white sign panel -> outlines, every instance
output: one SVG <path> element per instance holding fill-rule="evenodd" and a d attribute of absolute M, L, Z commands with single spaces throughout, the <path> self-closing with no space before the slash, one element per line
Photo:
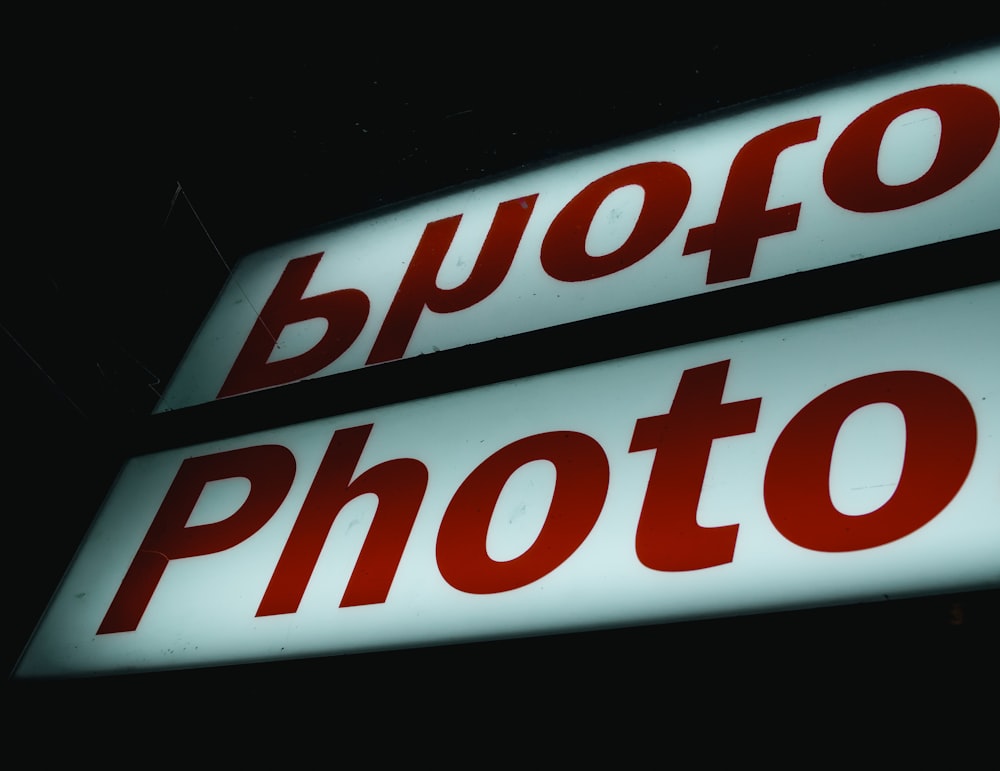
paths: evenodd
<path fill-rule="evenodd" d="M 1000 121 L 1000 48 L 981 51 L 770 104 L 442 196 L 250 255 L 238 265 L 156 410 L 165 411 L 264 388 L 442 350 L 765 279 L 1000 229 L 1000 153 L 996 142 Z"/>
<path fill-rule="evenodd" d="M 59 676 L 244 662 L 653 622 L 1000 586 L 1000 282 L 987 285 L 528 378 L 132 459 L 124 468 L 19 664 L 19 676 Z"/>

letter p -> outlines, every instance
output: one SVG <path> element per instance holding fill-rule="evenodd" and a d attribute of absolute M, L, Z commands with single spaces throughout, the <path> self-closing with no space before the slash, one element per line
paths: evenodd
<path fill-rule="evenodd" d="M 290 489 L 295 474 L 295 458 L 288 449 L 279 445 L 261 445 L 188 459 L 183 462 L 132 562 L 98 630 L 98 634 L 135 631 L 170 560 L 216 553 L 236 546 L 258 531 L 278 509 Z M 203 490 L 209 482 L 244 476 L 250 481 L 251 488 L 246 500 L 232 515 L 220 521 L 200 525 L 186 526 Z"/>

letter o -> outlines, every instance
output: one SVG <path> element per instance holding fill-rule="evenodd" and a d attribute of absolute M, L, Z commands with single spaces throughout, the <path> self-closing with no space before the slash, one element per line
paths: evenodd
<path fill-rule="evenodd" d="M 964 394 L 949 381 L 927 372 L 897 371 L 870 375 L 848 381 L 821 394 L 796 414 L 778 437 L 768 461 L 764 483 L 764 500 L 771 522 L 785 538 L 804 548 L 826 552 L 843 552 L 877 547 L 909 535 L 936 517 L 955 496 L 969 474 L 975 451 L 977 431 L 973 410 Z M 905 453 L 901 475 L 894 495 L 878 509 L 860 516 L 845 515 L 835 508 L 830 496 L 829 481 L 831 457 L 840 428 L 849 415 L 862 407 L 878 403 L 891 403 L 903 413 L 906 427 Z"/>
<path fill-rule="evenodd" d="M 961 183 L 978 167 L 991 151 L 1000 130 L 1000 110 L 990 94 L 973 86 L 954 84 L 926 87 L 901 94 L 875 105 L 852 122 L 833 144 L 824 166 L 823 177 L 824 186 L 830 199 L 842 208 L 856 212 L 869 213 L 897 210 L 923 202 L 942 194 Z M 884 134 L 890 124 L 901 115 L 917 109 L 930 109 L 937 113 L 941 122 L 941 135 L 937 155 L 929 170 L 918 179 L 899 185 L 886 185 L 878 177 L 878 157 Z"/>
<path fill-rule="evenodd" d="M 464 592 L 476 594 L 492 594 L 519 588 L 542 578 L 560 565 L 574 553 L 592 529 L 601 511 L 607 493 L 610 475 L 608 462 L 602 447 L 592 437 L 576 432 L 552 432 L 530 436 L 507 445 L 482 462 L 460 486 L 445 512 L 438 535 L 436 553 L 440 573 L 451 586 Z M 496 503 L 506 482 L 517 469 L 536 460 L 548 460 L 556 467 L 556 483 L 544 525 L 533 544 L 521 556 L 505 561 L 494 561 L 486 551 L 486 538 Z"/>
<path fill-rule="evenodd" d="M 678 165 L 667 162 L 649 162 L 626 167 L 600 178 L 583 189 L 560 211 L 546 233 L 541 246 L 540 258 L 543 268 L 552 277 L 564 282 L 578 282 L 606 276 L 631 266 L 649 254 L 665 240 L 677 225 L 687 205 L 691 191 L 691 181 L 686 171 Z M 596 212 L 607 197 L 617 190 L 630 185 L 638 185 L 644 189 L 644 199 L 638 220 L 624 244 L 609 254 L 592 258 L 586 251 L 586 238 Z"/>

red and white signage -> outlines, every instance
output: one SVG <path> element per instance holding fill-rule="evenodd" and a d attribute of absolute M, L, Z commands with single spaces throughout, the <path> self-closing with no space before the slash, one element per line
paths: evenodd
<path fill-rule="evenodd" d="M 1000 586 L 1000 282 L 474 389 L 131 459 L 114 487 L 17 667 L 18 676 L 59 676 L 209 665 L 634 624 Z"/>
<path fill-rule="evenodd" d="M 253 254 L 240 263 L 156 409 L 165 411 L 233 395 L 671 300 L 730 286 L 856 260 L 1000 228 L 1000 107 L 1000 49 L 984 50 L 781 101 L 520 174 L 376 216 Z"/>

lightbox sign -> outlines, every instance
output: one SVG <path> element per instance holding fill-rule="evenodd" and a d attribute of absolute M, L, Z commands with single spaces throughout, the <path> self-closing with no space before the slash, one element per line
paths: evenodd
<path fill-rule="evenodd" d="M 252 254 L 239 264 L 156 409 L 160 412 L 247 392 L 470 344 L 752 282 L 1000 229 L 1000 155 L 996 141 L 1000 124 L 1000 49 L 984 50 L 777 102 L 448 194 Z"/>
<path fill-rule="evenodd" d="M 427 398 L 133 459 L 125 466 L 19 663 L 19 676 L 62 676 L 276 659 L 653 622 L 1000 586 L 1000 343 L 997 336 L 1000 282 Z"/>

